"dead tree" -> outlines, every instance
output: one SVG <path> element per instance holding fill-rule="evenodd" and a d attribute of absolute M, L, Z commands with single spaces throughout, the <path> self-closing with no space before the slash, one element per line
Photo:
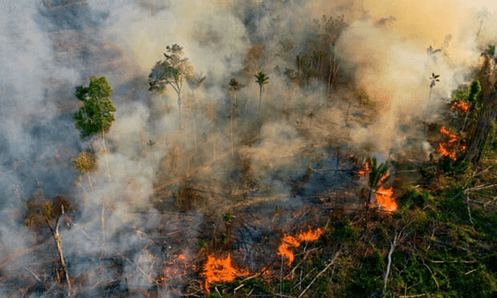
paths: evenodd
<path fill-rule="evenodd" d="M 64 276 L 65 276 L 67 284 L 67 289 L 68 297 L 72 296 L 71 295 L 71 284 L 66 265 L 63 253 L 61 241 L 61 237 L 59 231 L 60 218 L 65 217 L 64 208 L 64 207 L 65 206 L 61 205 L 61 215 L 57 218 L 55 223 L 55 227 L 52 227 L 49 220 L 45 216 L 45 221 L 50 229 L 57 249 L 62 267 Z"/>

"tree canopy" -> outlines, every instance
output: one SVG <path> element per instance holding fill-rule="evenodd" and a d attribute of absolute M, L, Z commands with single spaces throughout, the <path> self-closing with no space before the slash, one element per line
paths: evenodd
<path fill-rule="evenodd" d="M 76 128 L 81 131 L 81 138 L 90 137 L 103 131 L 106 132 L 110 129 L 112 123 L 115 119 L 113 114 L 116 110 L 110 98 L 112 91 L 112 89 L 104 76 L 99 78 L 93 76 L 90 80 L 90 83 L 88 87 L 78 86 L 76 88 L 75 97 L 84 103 L 74 115 L 74 119 L 76 122 Z"/>
<path fill-rule="evenodd" d="M 173 45 L 166 47 L 167 53 L 163 53 L 166 59 L 157 62 L 149 75 L 149 90 L 163 93 L 166 89 L 167 85 L 170 85 L 178 95 L 181 91 L 184 79 L 193 80 L 193 68 L 188 59 L 183 57 L 183 48 L 176 44 Z"/>

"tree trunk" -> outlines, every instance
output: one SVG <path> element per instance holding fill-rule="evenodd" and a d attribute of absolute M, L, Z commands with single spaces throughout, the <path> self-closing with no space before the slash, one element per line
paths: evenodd
<path fill-rule="evenodd" d="M 472 137 L 468 143 L 468 149 L 464 160 L 470 161 L 474 163 L 478 163 L 481 157 L 488 139 L 492 131 L 492 123 L 496 120 L 497 116 L 497 93 L 495 92 L 485 97 L 485 101 L 482 108 L 476 125 L 472 133 Z"/>
<path fill-rule="evenodd" d="M 183 122 L 182 111 L 182 107 L 180 91 L 177 93 L 178 101 L 179 112 L 180 122 L 180 128 L 183 133 Z"/>
<path fill-rule="evenodd" d="M 260 84 L 260 88 L 259 105 L 258 111 L 259 117 L 259 138 L 260 138 L 262 122 L 261 111 L 262 95 L 263 90 L 263 86 L 264 85 Z"/>
<path fill-rule="evenodd" d="M 64 208 L 62 205 L 62 213 L 60 217 L 56 220 L 55 228 L 52 228 L 51 224 L 47 218 L 45 218 L 45 221 L 50 229 L 57 249 L 62 267 L 66 280 L 68 289 L 66 290 L 68 291 L 67 296 L 71 298 L 71 284 L 64 257 L 62 247 L 61 241 L 61 237 L 59 231 L 59 224 L 60 218 L 64 216 Z"/>
<path fill-rule="evenodd" d="M 231 139 L 232 153 L 232 157 L 234 157 L 234 146 L 233 129 L 233 109 L 234 109 L 232 105 L 231 112 Z"/>

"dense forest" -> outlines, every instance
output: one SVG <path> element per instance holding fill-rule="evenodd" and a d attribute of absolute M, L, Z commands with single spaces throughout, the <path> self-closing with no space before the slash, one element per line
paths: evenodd
<path fill-rule="evenodd" d="M 497 295 L 497 6 L 485 1 L 418 1 L 414 4 L 387 1 L 221 0 L 212 1 L 136 0 L 53 0 L 9 2 L 2 6 L 1 28 L 0 91 L 0 297 L 493 297 Z"/>

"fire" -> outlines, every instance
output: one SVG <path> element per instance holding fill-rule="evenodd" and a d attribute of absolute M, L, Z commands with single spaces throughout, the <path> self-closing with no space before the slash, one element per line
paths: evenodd
<path fill-rule="evenodd" d="M 294 259 L 294 255 L 292 251 L 291 252 L 290 247 L 296 247 L 300 246 L 300 242 L 294 237 L 289 235 L 284 235 L 282 242 L 278 249 L 278 255 L 280 255 L 286 258 L 287 260 L 287 264 L 290 266 Z"/>
<path fill-rule="evenodd" d="M 299 247 L 302 241 L 308 242 L 317 240 L 322 235 L 324 231 L 320 228 L 319 228 L 314 231 L 312 231 L 309 227 L 309 231 L 300 233 L 295 237 L 285 234 L 282 240 L 282 244 L 278 247 L 278 254 L 286 258 L 287 260 L 287 265 L 290 266 L 294 259 L 294 255 L 290 248 L 293 247 Z"/>
<path fill-rule="evenodd" d="M 205 288 L 208 294 L 210 291 L 209 284 L 213 282 L 229 282 L 233 281 L 236 277 L 249 275 L 247 271 L 240 271 L 234 268 L 231 263 L 231 257 L 229 253 L 225 259 L 220 258 L 218 259 L 211 255 L 207 255 L 207 261 L 204 266 L 204 270 L 202 274 L 205 278 Z"/>
<path fill-rule="evenodd" d="M 442 143 L 442 142 L 438 144 L 437 152 L 454 160 L 456 160 L 456 155 L 459 149 L 460 150 L 465 150 L 467 146 L 459 146 L 459 148 L 455 148 L 457 143 L 458 143 L 458 139 L 457 135 L 451 133 L 443 126 L 440 131 L 443 134 L 448 137 L 449 140 L 445 143 Z"/>
<path fill-rule="evenodd" d="M 364 177 L 370 172 L 369 163 L 370 162 L 366 162 L 364 165 L 364 166 L 365 167 L 358 172 L 358 177 Z"/>
<path fill-rule="evenodd" d="M 187 257 L 183 254 L 178 254 L 173 257 L 172 260 L 168 261 L 164 270 L 164 276 L 157 279 L 160 283 L 161 282 L 172 279 L 177 279 L 187 275 L 187 271 L 188 265 Z"/>
<path fill-rule="evenodd" d="M 394 197 L 393 196 L 393 189 L 392 187 L 388 188 L 384 188 L 384 187 L 380 185 L 389 177 L 389 173 L 388 172 L 383 176 L 381 177 L 378 183 L 380 186 L 378 190 L 376 190 L 375 195 L 375 199 L 382 209 L 383 210 L 387 212 L 393 212 L 397 210 L 397 204 Z"/>
<path fill-rule="evenodd" d="M 381 208 L 387 212 L 393 212 L 397 210 L 397 202 L 396 204 L 395 199 L 393 196 L 393 188 L 387 188 L 381 187 L 376 191 L 375 196 L 375 198 Z"/>
<path fill-rule="evenodd" d="M 456 102 L 451 106 L 453 107 L 451 108 L 460 113 L 467 113 L 469 109 L 469 104 L 468 104 L 463 101 L 458 101 L 460 102 Z"/>

